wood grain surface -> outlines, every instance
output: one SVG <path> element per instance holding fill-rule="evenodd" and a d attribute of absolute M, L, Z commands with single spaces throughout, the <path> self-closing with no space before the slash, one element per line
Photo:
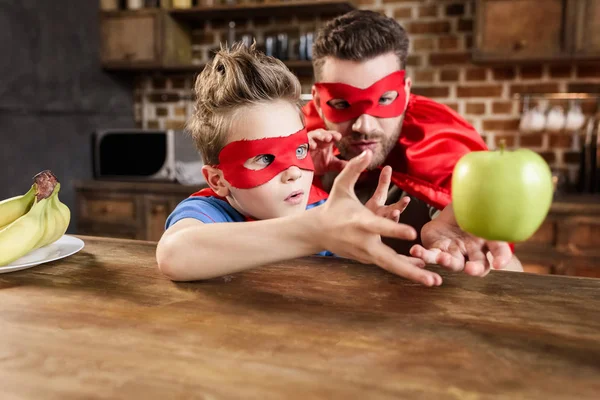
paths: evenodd
<path fill-rule="evenodd" d="M 155 259 L 155 243 L 85 237 L 86 248 L 71 257 L 22 271 L 0 275 L 0 390 L 2 399 L 236 399 L 245 398 L 268 399 L 350 398 L 363 399 L 497 399 L 593 399 L 600 393 L 600 280 L 493 271 L 486 279 L 443 273 L 444 286 L 426 289 L 374 267 L 339 259 L 312 257 L 277 264 L 205 282 L 174 283 L 158 274 Z"/>

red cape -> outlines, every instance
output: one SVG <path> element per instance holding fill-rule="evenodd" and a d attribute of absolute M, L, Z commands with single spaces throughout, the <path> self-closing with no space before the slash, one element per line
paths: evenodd
<path fill-rule="evenodd" d="M 485 143 L 477 131 L 452 109 L 422 96 L 410 95 L 409 102 L 397 146 L 392 150 L 384 164 L 393 167 L 392 182 L 411 195 L 439 209 L 445 208 L 451 201 L 451 180 L 454 167 L 460 158 L 469 152 L 487 150 Z M 303 107 L 308 131 L 326 127 L 318 114 L 314 103 L 311 101 Z M 320 186 L 319 182 L 314 183 Z"/>

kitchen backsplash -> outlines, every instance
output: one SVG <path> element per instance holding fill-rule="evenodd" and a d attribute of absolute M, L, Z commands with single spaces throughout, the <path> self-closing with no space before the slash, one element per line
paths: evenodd
<path fill-rule="evenodd" d="M 563 170 L 572 183 L 576 183 L 581 141 L 578 133 L 519 133 L 519 124 L 523 105 L 521 101 L 514 98 L 514 94 L 565 92 L 600 92 L 600 67 L 590 64 L 572 65 L 532 64 L 504 67 L 481 67 L 470 62 L 470 50 L 473 42 L 474 0 L 420 0 L 357 0 L 359 7 L 378 11 L 396 19 L 408 30 L 411 41 L 407 71 L 413 80 L 413 93 L 430 97 L 453 108 L 466 118 L 485 138 L 490 148 L 495 148 L 499 140 L 503 139 L 509 148 L 525 147 L 539 152 L 555 170 Z M 162 75 L 152 74 L 139 76 L 135 91 L 136 105 L 135 112 L 138 125 L 148 128 L 183 128 L 192 106 L 191 92 L 195 73 Z M 264 46 L 264 38 L 277 33 L 288 33 L 291 58 L 298 54 L 298 37 L 315 30 L 323 23 L 319 18 L 299 20 L 295 17 L 272 20 L 236 21 L 236 40 L 249 33 L 254 34 L 258 44 Z M 228 21 L 214 21 L 196 27 L 193 33 L 194 43 L 193 47 L 194 61 L 200 64 L 208 60 L 212 51 L 219 49 L 219 43 L 228 40 Z M 596 110 L 596 99 L 581 102 L 584 113 L 591 116 Z M 313 78 L 300 76 L 304 93 L 309 93 Z M 569 101 L 551 101 L 550 105 L 558 104 L 569 110 Z"/>

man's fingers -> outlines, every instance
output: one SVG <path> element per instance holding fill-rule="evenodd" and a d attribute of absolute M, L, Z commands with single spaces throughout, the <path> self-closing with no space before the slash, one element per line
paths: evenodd
<path fill-rule="evenodd" d="M 420 263 L 415 266 L 415 262 L 408 260 L 407 257 L 399 255 L 389 247 L 382 243 L 379 243 L 377 247 L 371 251 L 375 264 L 392 273 L 398 275 L 415 282 L 418 282 L 426 286 L 439 286 L 442 282 L 441 276 L 431 271 L 419 267 Z"/>
<path fill-rule="evenodd" d="M 427 264 L 436 264 L 437 257 L 441 252 L 439 248 L 427 249 L 420 245 L 413 245 L 410 250 L 410 254 L 414 257 L 418 258 L 422 260 Z"/>
<path fill-rule="evenodd" d="M 459 246 L 455 244 L 450 244 L 447 251 L 440 252 L 436 259 L 436 263 L 443 267 L 455 272 L 458 272 L 463 270 L 465 266 L 465 259 L 463 253 L 459 247 Z"/>
<path fill-rule="evenodd" d="M 368 166 L 372 158 L 372 152 L 369 150 L 365 150 L 364 152 L 350 160 L 345 167 L 336 178 L 334 183 L 334 187 L 340 187 L 353 193 L 355 184 L 362 171 Z"/>
<path fill-rule="evenodd" d="M 506 267 L 512 258 L 512 253 L 509 246 L 507 242 L 493 241 L 486 242 L 487 246 L 493 257 L 493 265 L 494 269 L 502 269 Z"/>
<path fill-rule="evenodd" d="M 465 265 L 464 272 L 469 275 L 474 276 L 485 276 L 489 271 L 490 266 L 483 248 L 481 248 L 481 244 L 476 242 L 471 241 L 466 244 L 467 255 L 469 261 Z"/>
<path fill-rule="evenodd" d="M 407 224 L 400 224 L 385 218 L 371 214 L 371 215 L 362 221 L 362 227 L 369 232 L 377 234 L 384 237 L 388 237 L 397 238 L 405 240 L 414 240 L 417 236 L 415 229 Z"/>

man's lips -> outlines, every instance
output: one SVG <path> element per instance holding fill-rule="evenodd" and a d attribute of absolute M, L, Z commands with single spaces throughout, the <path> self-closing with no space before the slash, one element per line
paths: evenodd
<path fill-rule="evenodd" d="M 374 141 L 370 140 L 372 141 L 355 141 L 350 143 L 352 147 L 361 151 L 361 152 L 368 149 L 373 150 L 379 143 L 379 141 Z"/>

